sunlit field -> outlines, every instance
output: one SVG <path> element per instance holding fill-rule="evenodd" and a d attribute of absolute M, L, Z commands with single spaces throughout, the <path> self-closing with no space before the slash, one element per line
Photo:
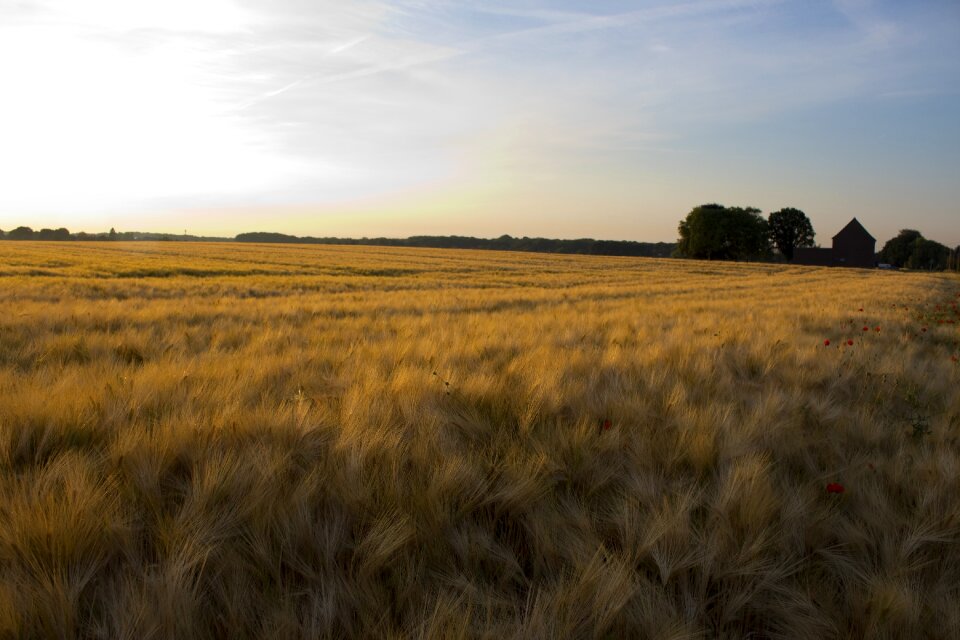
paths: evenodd
<path fill-rule="evenodd" d="M 734 638 L 959 637 L 960 621 L 960 279 L 951 276 L 685 261 L 359 247 L 2 242 L 0 260 L 0 638 Z"/>

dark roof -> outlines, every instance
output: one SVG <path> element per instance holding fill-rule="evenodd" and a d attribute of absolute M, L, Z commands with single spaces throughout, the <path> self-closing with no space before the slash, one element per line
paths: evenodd
<path fill-rule="evenodd" d="M 865 236 L 871 240 L 876 241 L 855 217 L 850 222 L 833 237 L 834 240 L 842 236 L 856 235 Z"/>

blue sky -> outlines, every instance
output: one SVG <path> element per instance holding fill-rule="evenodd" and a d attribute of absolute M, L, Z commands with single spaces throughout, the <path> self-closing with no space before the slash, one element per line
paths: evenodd
<path fill-rule="evenodd" d="M 0 229 L 23 224 L 97 230 L 108 228 L 227 234 L 260 229 L 317 235 L 467 234 L 674 240 L 677 222 L 692 207 L 705 202 L 757 206 L 765 212 L 792 205 L 808 212 L 823 244 L 854 215 L 882 242 L 906 226 L 953 246 L 960 242 L 960 4 L 953 0 L 886 2 L 866 0 L 692 0 L 688 2 L 584 2 L 249 0 L 4 0 L 0 2 L 0 175 Z"/>

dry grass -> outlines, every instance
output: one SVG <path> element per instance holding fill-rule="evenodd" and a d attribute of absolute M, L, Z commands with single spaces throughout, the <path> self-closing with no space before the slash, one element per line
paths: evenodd
<path fill-rule="evenodd" d="M 450 638 L 957 637 L 960 633 L 960 380 L 957 313 L 960 280 L 946 276 L 690 262 L 374 248 L 167 244 L 7 243 L 0 252 L 0 637 L 73 638 L 345 637 Z M 827 483 L 842 483 L 844 493 L 828 493 Z"/>

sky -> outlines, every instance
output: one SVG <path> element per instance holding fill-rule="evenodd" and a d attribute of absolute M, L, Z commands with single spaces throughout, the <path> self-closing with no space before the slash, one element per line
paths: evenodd
<path fill-rule="evenodd" d="M 0 0 L 0 230 L 22 225 L 92 231 L 109 229 L 219 235 L 262 230 L 314 236 L 509 235 L 675 241 L 678 221 L 700 203 L 802 209 L 809 215 L 823 245 L 854 215 L 881 243 L 906 227 L 951 246 L 960 244 L 960 3 L 955 0 L 772 0 L 604 1 L 466 0 Z"/>

